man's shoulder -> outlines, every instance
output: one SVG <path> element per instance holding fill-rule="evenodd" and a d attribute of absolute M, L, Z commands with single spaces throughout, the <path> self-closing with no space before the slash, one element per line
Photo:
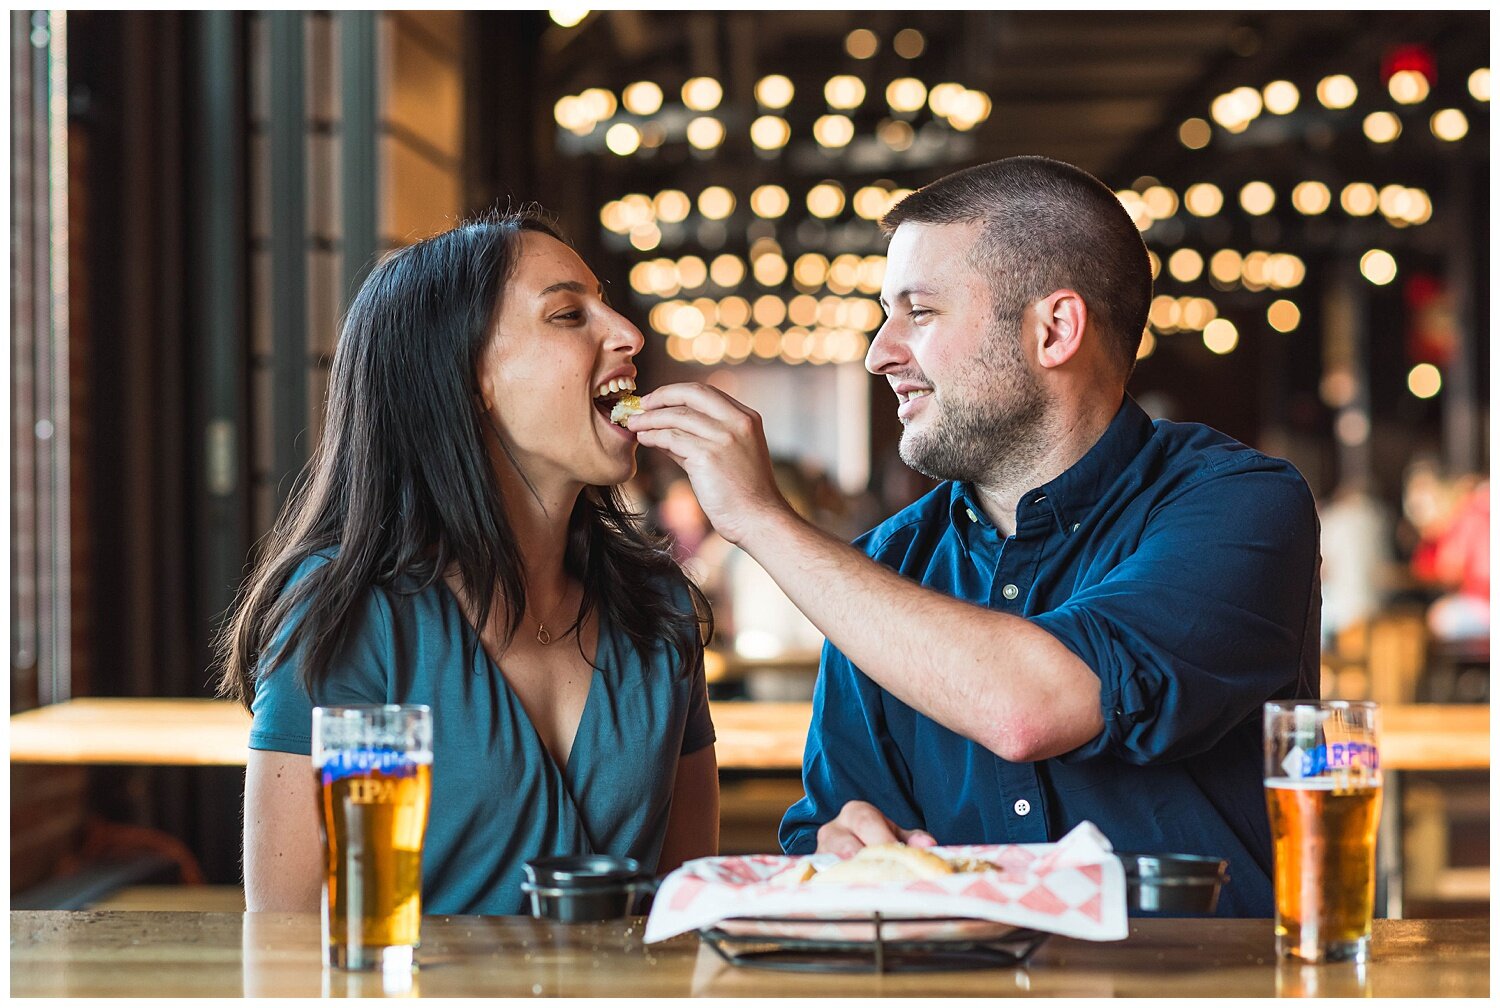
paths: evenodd
<path fill-rule="evenodd" d="M 879 560 L 904 552 L 920 539 L 940 537 L 951 522 L 950 510 L 954 489 L 953 481 L 943 481 L 926 494 L 855 539 L 852 544 L 867 555 Z"/>
<path fill-rule="evenodd" d="M 1219 477 L 1257 475 L 1261 480 L 1283 484 L 1290 490 L 1303 494 L 1311 502 L 1311 493 L 1301 473 L 1290 461 L 1257 449 L 1205 424 L 1156 420 L 1154 424 L 1153 442 L 1161 460 L 1160 473 L 1169 481 L 1183 487 Z"/>

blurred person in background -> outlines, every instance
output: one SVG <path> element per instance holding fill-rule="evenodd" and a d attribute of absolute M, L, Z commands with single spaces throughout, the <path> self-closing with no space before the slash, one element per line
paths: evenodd
<path fill-rule="evenodd" d="M 1380 612 L 1392 595 L 1395 585 L 1396 563 L 1394 553 L 1395 531 L 1394 519 L 1385 506 L 1360 481 L 1352 480 L 1340 484 L 1320 511 L 1322 554 L 1322 632 L 1325 647 L 1333 647 L 1341 632 L 1369 621 Z"/>
<path fill-rule="evenodd" d="M 925 845 L 1054 841 L 1085 819 L 1096 823 L 1119 850 L 1191 852 L 1229 859 L 1232 877 L 1217 906 L 1221 916 L 1271 916 L 1271 840 L 1262 786 L 1261 706 L 1268 699 L 1317 696 L 1319 672 L 1318 528 L 1313 498 L 1297 470 L 1201 425 L 1152 420 L 1124 391 L 1146 322 L 1152 276 L 1141 235 L 1111 191 L 1086 172 L 1045 158 L 1019 157 L 979 166 L 942 178 L 895 205 L 883 224 L 892 235 L 881 301 L 888 317 L 869 348 L 866 367 L 887 378 L 897 399 L 903 460 L 942 484 L 849 547 L 800 518 L 776 490 L 759 416 L 719 391 L 700 385 L 670 385 L 648 394 L 631 430 L 683 466 L 716 529 L 756 559 L 827 637 L 802 773 L 806 795 L 784 816 L 780 839 L 788 853 L 851 853 L 865 845 L 897 841 Z"/>
<path fill-rule="evenodd" d="M 1489 480 L 1471 473 L 1447 482 L 1434 472 L 1429 474 L 1435 485 L 1425 489 L 1415 486 L 1408 491 L 1409 506 L 1421 538 L 1412 556 L 1412 572 L 1419 582 L 1437 595 L 1427 609 L 1428 628 L 1436 639 L 1444 641 L 1469 641 L 1487 638 L 1490 631 L 1489 589 L 1490 580 Z M 1413 483 L 1423 482 L 1428 476 L 1418 476 Z"/>
<path fill-rule="evenodd" d="M 633 383 L 642 334 L 607 304 L 599 280 L 540 214 L 525 211 L 483 218 L 397 251 L 376 266 L 352 302 L 334 357 L 323 438 L 255 565 L 223 640 L 222 690 L 252 711 L 244 813 L 244 873 L 248 910 L 317 910 L 323 875 L 316 774 L 309 760 L 312 706 L 405 703 L 431 706 L 434 728 L 431 810 L 421 870 L 424 911 L 438 914 L 521 913 L 524 861 L 543 856 L 603 853 L 636 858 L 647 872 L 662 871 L 717 850 L 718 782 L 703 667 L 702 598 L 661 543 L 644 533 L 616 490 L 635 473 L 636 441 L 608 418 L 612 384 Z"/>

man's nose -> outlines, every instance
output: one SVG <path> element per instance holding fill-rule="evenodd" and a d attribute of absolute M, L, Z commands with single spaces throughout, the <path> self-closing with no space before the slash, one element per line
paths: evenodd
<path fill-rule="evenodd" d="M 865 358 L 866 370 L 873 374 L 883 374 L 905 362 L 909 356 L 905 342 L 898 332 L 899 327 L 889 317 L 876 333 Z"/>

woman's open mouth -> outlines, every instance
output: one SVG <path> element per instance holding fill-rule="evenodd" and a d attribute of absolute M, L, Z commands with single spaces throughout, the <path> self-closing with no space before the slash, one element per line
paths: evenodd
<path fill-rule="evenodd" d="M 633 378 L 625 377 L 612 380 L 599 386 L 595 391 L 593 402 L 595 409 L 610 422 L 623 427 L 629 416 L 642 412 L 639 397 L 635 396 L 636 386 Z"/>

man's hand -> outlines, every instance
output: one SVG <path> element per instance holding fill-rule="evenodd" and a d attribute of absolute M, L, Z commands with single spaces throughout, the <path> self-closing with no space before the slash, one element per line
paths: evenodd
<path fill-rule="evenodd" d="M 794 514 L 776 486 L 760 416 L 725 393 L 703 384 L 677 384 L 660 387 L 641 399 L 644 412 L 628 418 L 627 425 L 641 444 L 663 450 L 684 468 L 703 511 L 721 536 L 737 545 L 756 522 L 778 513 Z"/>
<path fill-rule="evenodd" d="M 817 837 L 818 841 L 816 853 L 832 853 L 848 858 L 864 847 L 884 843 L 901 842 L 911 846 L 926 847 L 936 846 L 936 839 L 925 831 L 914 829 L 903 829 L 884 816 L 874 805 L 861 801 L 851 801 L 845 804 L 836 818 L 820 827 Z"/>

